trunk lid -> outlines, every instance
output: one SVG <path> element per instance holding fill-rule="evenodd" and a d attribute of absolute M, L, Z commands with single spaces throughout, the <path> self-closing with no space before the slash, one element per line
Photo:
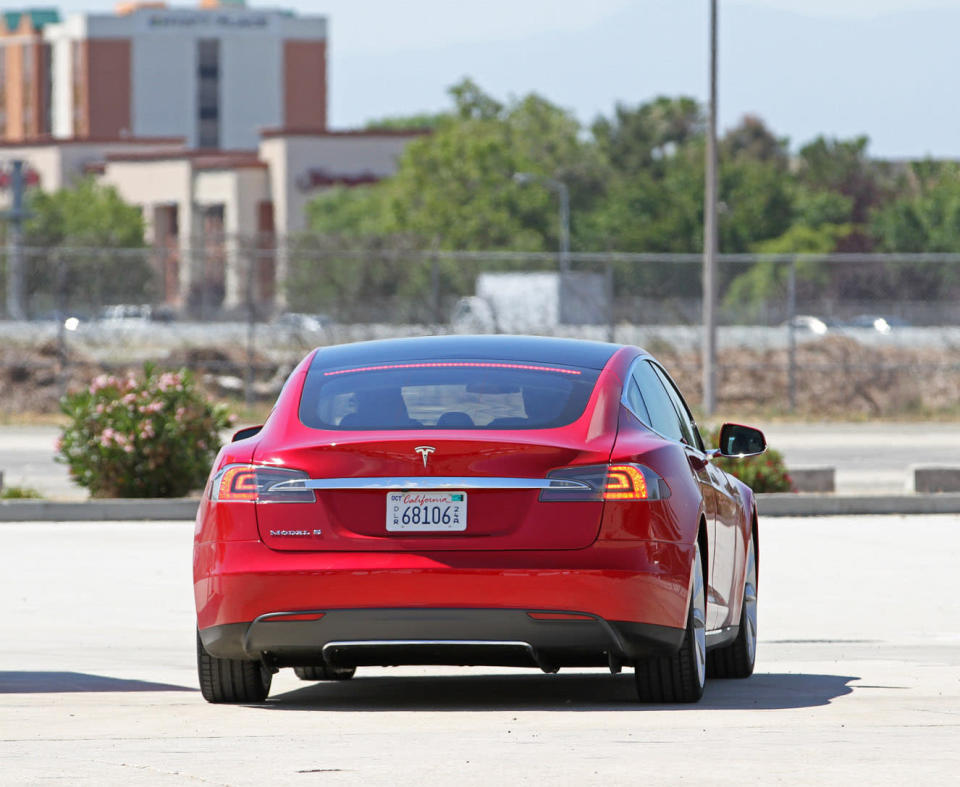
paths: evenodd
<path fill-rule="evenodd" d="M 357 551 L 403 551 L 580 549 L 590 545 L 597 537 L 604 507 L 602 502 L 539 502 L 539 490 L 500 488 L 501 479 L 544 479 L 549 470 L 565 466 L 608 462 L 611 446 L 606 440 L 590 440 L 588 446 L 558 430 L 469 433 L 438 430 L 412 437 L 396 432 L 364 435 L 324 433 L 329 440 L 303 439 L 273 453 L 265 446 L 257 452 L 256 462 L 304 470 L 312 479 L 348 479 L 381 486 L 389 479 L 452 477 L 491 485 L 495 488 L 442 490 L 465 493 L 465 529 L 455 531 L 393 532 L 387 530 L 388 489 L 383 488 L 317 489 L 315 503 L 255 503 L 260 538 L 270 547 L 278 550 Z"/>

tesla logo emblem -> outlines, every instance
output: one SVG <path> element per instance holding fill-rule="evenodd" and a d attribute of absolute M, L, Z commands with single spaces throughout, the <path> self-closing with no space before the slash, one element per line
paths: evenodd
<path fill-rule="evenodd" d="M 427 468 L 428 460 L 430 455 L 436 451 L 435 447 L 429 446 L 423 445 L 425 446 L 418 446 L 413 450 L 422 457 L 424 468 Z"/>

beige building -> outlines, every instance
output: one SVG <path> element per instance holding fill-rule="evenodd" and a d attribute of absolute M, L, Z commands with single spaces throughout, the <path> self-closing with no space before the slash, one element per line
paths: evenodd
<path fill-rule="evenodd" d="M 195 150 L 176 138 L 128 138 L 109 140 L 52 140 L 0 144 L 0 158 L 24 160 L 30 182 L 50 192 L 69 184 L 72 179 L 87 175 L 116 188 L 123 199 L 142 208 L 149 241 L 159 249 L 166 301 L 179 309 L 195 309 L 198 302 L 232 311 L 246 302 L 245 253 L 258 248 L 254 297 L 262 304 L 283 309 L 286 268 L 285 239 L 307 229 L 306 205 L 326 188 L 370 184 L 393 174 L 406 144 L 423 132 L 291 130 L 275 129 L 264 132 L 256 150 Z M 0 207 L 9 203 L 9 192 L 0 181 Z"/>

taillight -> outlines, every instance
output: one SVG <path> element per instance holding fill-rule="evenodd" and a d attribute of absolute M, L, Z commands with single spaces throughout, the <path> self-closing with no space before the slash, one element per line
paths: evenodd
<path fill-rule="evenodd" d="M 650 499 L 650 492 L 644 474 L 636 467 L 632 465 L 613 465 L 608 468 L 604 492 L 604 500 L 645 500 Z"/>
<path fill-rule="evenodd" d="M 308 474 L 302 471 L 283 468 L 238 464 L 225 466 L 215 475 L 211 487 L 211 499 L 221 502 L 266 502 L 311 503 L 316 501 L 315 493 L 311 490 L 290 486 L 275 488 L 284 483 L 309 478 Z"/>
<path fill-rule="evenodd" d="M 587 488 L 543 490 L 539 495 L 542 502 L 580 501 L 647 501 L 664 499 L 670 496 L 670 490 L 665 481 L 651 469 L 639 464 L 625 463 L 619 464 L 562 468 L 548 473 L 547 477 L 553 479 L 574 480 L 585 484 Z"/>

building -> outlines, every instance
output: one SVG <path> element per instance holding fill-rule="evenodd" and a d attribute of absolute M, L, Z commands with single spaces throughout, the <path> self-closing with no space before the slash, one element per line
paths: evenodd
<path fill-rule="evenodd" d="M 160 1 L 119 5 L 115 14 L 75 14 L 61 21 L 56 11 L 45 9 L 8 13 L 0 17 L 0 65 L 8 77 L 2 81 L 0 152 L 0 209 L 10 204 L 9 181 L 2 172 L 6 161 L 24 161 L 27 185 L 53 191 L 84 175 L 116 188 L 123 200 L 140 206 L 162 275 L 167 303 L 188 312 L 200 301 L 213 312 L 239 309 L 249 295 L 241 256 L 250 243 L 262 244 L 255 298 L 267 307 L 284 308 L 286 265 L 285 239 L 306 230 L 306 204 L 325 188 L 368 184 L 393 174 L 405 145 L 421 132 L 332 131 L 327 128 L 326 19 L 273 9 L 259 10 L 226 0 L 203 0 L 194 8 L 168 7 Z"/>
<path fill-rule="evenodd" d="M 0 14 L 0 140 L 20 140 L 50 134 L 50 100 L 51 94 L 50 71 L 50 48 L 43 38 L 44 28 L 59 21 L 59 13 L 54 9 L 41 8 L 19 11 L 8 11 Z"/>
<path fill-rule="evenodd" d="M 332 187 L 370 184 L 393 174 L 405 146 L 424 131 L 310 131 L 301 128 L 265 130 L 258 146 L 250 150 L 199 150 L 188 147 L 185 140 L 172 137 L 61 140 L 52 138 L 0 143 L 0 160 L 24 160 L 29 184 L 51 192 L 86 174 L 116 189 L 122 198 L 142 209 L 150 243 L 163 253 L 158 256 L 167 304 L 188 311 L 195 311 L 202 301 L 209 311 L 237 310 L 247 298 L 244 262 L 240 258 L 244 244 L 259 244 L 273 251 L 261 255 L 254 299 L 268 308 L 285 308 L 286 239 L 306 230 L 306 204 L 317 195 Z M 9 203 L 9 189 L 0 176 L 0 208 Z"/>
<path fill-rule="evenodd" d="M 260 243 L 277 251 L 261 256 L 255 298 L 283 309 L 286 254 L 284 240 L 306 230 L 306 204 L 326 188 L 370 184 L 395 173 L 399 157 L 408 143 L 423 132 L 359 131 L 318 131 L 278 129 L 265 131 L 257 150 L 248 151 L 145 150 L 108 153 L 101 164 L 88 165 L 102 183 L 114 186 L 124 199 L 142 207 L 153 245 L 170 250 L 166 270 L 168 301 L 182 308 L 191 307 L 210 288 L 215 294 L 205 298 L 228 310 L 237 309 L 247 298 L 240 257 L 242 244 Z"/>
<path fill-rule="evenodd" d="M 5 138 L 13 140 L 49 133 L 58 138 L 182 137 L 190 148 L 217 149 L 255 149 L 261 127 L 300 127 L 318 129 L 326 128 L 326 19 L 319 16 L 299 16 L 290 11 L 248 8 L 241 4 L 204 0 L 197 8 L 167 7 L 161 2 L 119 5 L 115 14 L 72 14 L 62 21 L 48 20 L 42 24 L 43 55 L 34 65 L 49 83 L 49 119 L 29 133 Z M 17 31 L 37 26 L 23 21 Z"/>

